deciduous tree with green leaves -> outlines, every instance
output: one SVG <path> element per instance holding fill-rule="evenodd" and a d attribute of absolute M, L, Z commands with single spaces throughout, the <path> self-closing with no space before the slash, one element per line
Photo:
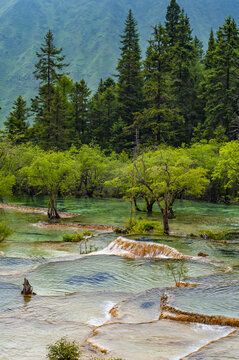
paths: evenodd
<path fill-rule="evenodd" d="M 238 197 L 239 191 L 239 141 L 232 141 L 221 147 L 219 154 L 219 158 L 213 172 L 213 179 L 219 179 L 223 182 L 225 189 L 233 190 L 235 197 Z"/>
<path fill-rule="evenodd" d="M 73 191 L 80 176 L 80 169 L 78 164 L 69 152 L 57 152 L 49 151 L 47 152 L 41 151 L 37 157 L 30 165 L 26 166 L 19 171 L 22 181 L 26 179 L 29 185 L 35 187 L 37 193 L 47 193 L 49 199 L 48 204 L 48 215 L 49 219 L 56 219 L 60 218 L 57 209 L 57 198 L 59 193 L 63 196 L 69 194 Z"/>
<path fill-rule="evenodd" d="M 140 156 L 135 160 L 134 165 L 136 171 L 135 175 L 138 182 L 146 188 L 151 193 L 160 209 L 163 216 L 163 224 L 165 234 L 169 234 L 169 221 L 168 223 L 169 213 L 172 211 L 174 202 L 179 195 L 184 192 L 190 194 L 197 195 L 201 195 L 209 181 L 206 176 L 207 171 L 201 167 L 195 167 L 186 149 L 163 148 L 156 151 L 150 151 Z"/>

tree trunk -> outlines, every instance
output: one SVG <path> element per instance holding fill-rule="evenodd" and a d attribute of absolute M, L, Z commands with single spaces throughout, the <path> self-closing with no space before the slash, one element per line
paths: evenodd
<path fill-rule="evenodd" d="M 48 217 L 50 220 L 59 219 L 60 219 L 60 217 L 57 211 L 55 198 L 52 196 L 50 196 L 48 204 Z"/>
<path fill-rule="evenodd" d="M 143 211 L 138 207 L 137 203 L 137 200 L 134 196 L 133 201 L 134 199 L 134 205 L 136 210 L 139 211 Z"/>
<path fill-rule="evenodd" d="M 173 210 L 172 206 L 169 206 L 169 212 L 168 217 L 169 219 L 173 219 L 176 218 L 175 214 Z"/>
<path fill-rule="evenodd" d="M 164 234 L 169 235 L 169 229 L 168 216 L 168 212 L 166 207 L 165 209 L 160 210 L 162 211 L 163 218 Z"/>
<path fill-rule="evenodd" d="M 152 213 L 153 205 L 154 205 L 155 201 L 154 199 L 149 200 L 146 198 L 145 198 L 147 209 L 147 213 Z"/>
<path fill-rule="evenodd" d="M 26 295 L 36 295 L 33 291 L 33 289 L 29 282 L 26 278 L 24 278 L 23 291 L 22 289 L 21 294 L 25 296 Z"/>

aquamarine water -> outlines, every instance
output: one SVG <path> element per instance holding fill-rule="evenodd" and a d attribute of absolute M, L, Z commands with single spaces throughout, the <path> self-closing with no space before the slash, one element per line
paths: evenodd
<path fill-rule="evenodd" d="M 239 260 L 239 242 L 236 235 L 229 240 L 214 241 L 184 236 L 132 236 L 131 238 L 140 241 L 162 243 L 174 248 L 184 254 L 198 259 L 185 261 L 186 275 L 187 281 L 202 283 L 198 288 L 173 289 L 174 280 L 166 265 L 175 261 L 166 259 L 127 259 L 122 256 L 96 255 L 80 256 L 79 244 L 62 242 L 62 234 L 71 231 L 39 228 L 34 224 L 47 220 L 44 215 L 23 213 L 11 210 L 1 211 L 1 215 L 15 231 L 7 241 L 0 243 L 0 248 L 5 254 L 0 260 L 0 328 L 4 336 L 0 337 L 0 344 L 2 351 L 2 359 L 32 359 L 31 347 L 34 346 L 34 359 L 45 359 L 46 345 L 65 335 L 78 339 L 84 344 L 87 338 L 91 344 L 108 350 L 112 355 L 126 359 L 145 359 L 145 353 L 148 360 L 158 359 L 159 348 L 163 349 L 164 359 L 178 359 L 181 355 L 185 356 L 230 333 L 234 329 L 228 328 L 181 324 L 165 320 L 164 327 L 158 319 L 160 314 L 160 299 L 165 288 L 172 296 L 172 305 L 186 311 L 215 315 L 225 315 L 238 318 L 239 298 L 238 272 Z M 203 229 L 221 230 L 228 229 L 239 230 L 239 206 L 217 205 L 187 201 L 178 201 L 175 206 L 177 218 L 170 221 L 171 231 L 183 233 L 194 234 Z M 59 199 L 58 210 L 80 213 L 78 217 L 61 221 L 91 224 L 125 225 L 129 217 L 130 204 L 124 200 L 72 199 Z M 118 236 L 114 233 L 100 234 L 96 231 L 94 236 L 89 242 L 95 250 L 103 250 Z M 47 207 L 47 199 L 14 198 L 10 200 L 20 205 Z M 31 299 L 25 299 L 20 293 L 24 277 L 27 277 L 38 295 Z M 162 220 L 159 212 L 156 206 L 153 214 L 149 216 L 146 212 L 135 213 L 133 217 L 138 217 Z M 220 340 L 218 346 L 223 354 L 225 348 L 230 355 L 230 345 Z M 106 322 L 109 324 L 100 330 L 98 336 L 92 336 L 92 330 Z M 112 318 L 109 312 L 115 305 L 117 310 Z M 206 258 L 196 257 L 201 252 L 208 254 Z M 182 348 L 179 344 L 187 338 L 187 344 Z M 84 356 L 93 355 L 86 347 Z M 236 341 L 233 341 L 232 356 L 235 352 Z M 132 336 L 134 341 L 128 341 L 127 336 Z M 209 346 L 208 355 L 213 357 Z"/>

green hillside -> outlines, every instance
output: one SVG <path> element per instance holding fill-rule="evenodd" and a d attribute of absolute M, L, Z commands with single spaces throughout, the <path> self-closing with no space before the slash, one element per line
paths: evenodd
<path fill-rule="evenodd" d="M 143 54 L 151 32 L 151 26 L 164 20 L 166 10 L 169 0 L 114 0 L 8 0 L 10 1 L 0 0 L 0 46 L 1 50 L 0 69 L 0 77 L 1 85 L 0 92 L 2 109 L 0 122 L 2 123 L 14 100 L 20 93 L 27 99 L 34 95 L 38 85 L 35 81 L 32 74 L 36 60 L 35 54 L 47 30 L 51 28 L 54 34 L 57 46 L 63 48 L 70 66 L 70 74 L 74 79 L 79 80 L 83 77 L 93 90 L 97 87 L 99 79 L 114 74 L 118 56 L 119 38 L 124 26 L 124 21 L 130 6 L 138 22 Z M 199 0 L 195 1 L 189 0 L 179 0 L 180 7 L 184 7 L 190 19 L 195 34 L 206 44 L 211 25 L 215 30 L 223 22 L 224 18 L 231 13 L 239 23 L 239 0 Z"/>

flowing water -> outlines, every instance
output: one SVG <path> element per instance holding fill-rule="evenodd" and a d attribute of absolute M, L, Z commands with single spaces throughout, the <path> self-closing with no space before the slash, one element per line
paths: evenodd
<path fill-rule="evenodd" d="M 95 236 L 88 241 L 95 253 L 81 256 L 79 244 L 62 242 L 62 234 L 73 230 L 40 228 L 35 225 L 40 221 L 47 221 L 44 215 L 24 213 L 12 210 L 0 211 L 14 231 L 7 241 L 0 243 L 0 250 L 5 254 L 0 259 L 0 342 L 1 350 L 0 359 L 45 359 L 47 351 L 46 346 L 64 336 L 78 341 L 83 347 L 84 358 L 105 356 L 96 353 L 101 349 L 116 357 L 128 360 L 180 359 L 185 357 L 196 359 L 236 359 L 239 350 L 237 329 L 230 326 L 221 326 L 166 320 L 159 320 L 161 312 L 160 301 L 165 292 L 168 297 L 168 305 L 183 312 L 239 319 L 239 241 L 236 234 L 228 240 L 216 241 L 186 237 L 133 236 L 130 240 L 119 238 L 113 233 L 104 233 L 95 230 Z M 184 201 L 176 203 L 176 218 L 170 221 L 171 231 L 183 233 L 194 234 L 203 229 L 221 230 L 228 229 L 239 231 L 239 207 Z M 57 209 L 80 214 L 75 218 L 62 220 L 62 222 L 93 224 L 124 225 L 129 217 L 130 205 L 126 201 L 119 200 L 61 199 Z M 182 259 L 186 281 L 199 285 L 195 287 L 175 288 L 171 269 L 177 267 Z M 48 199 L 15 198 L 10 201 L 19 205 L 45 207 Z M 25 298 L 20 294 L 23 277 L 27 277 L 37 295 L 31 298 Z M 136 213 L 135 217 L 159 219 L 161 214 L 156 209 L 150 217 L 144 212 Z M 207 254 L 207 257 L 199 257 L 199 253 Z"/>

